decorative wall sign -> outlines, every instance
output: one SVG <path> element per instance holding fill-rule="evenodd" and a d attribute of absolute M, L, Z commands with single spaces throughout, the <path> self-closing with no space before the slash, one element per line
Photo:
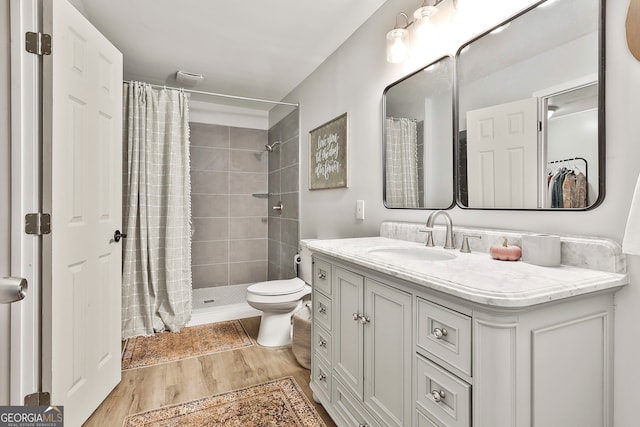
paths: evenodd
<path fill-rule="evenodd" d="M 309 190 L 339 188 L 347 187 L 347 171 L 348 167 L 347 158 L 347 137 L 348 133 L 347 124 L 347 113 L 344 114 L 310 131 L 310 163 Z"/>

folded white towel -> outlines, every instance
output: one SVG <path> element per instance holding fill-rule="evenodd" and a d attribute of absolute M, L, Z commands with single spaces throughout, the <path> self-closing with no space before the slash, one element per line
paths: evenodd
<path fill-rule="evenodd" d="M 639 176 L 635 189 L 626 225 L 623 241 L 623 252 L 629 254 L 640 255 L 640 178 Z"/>

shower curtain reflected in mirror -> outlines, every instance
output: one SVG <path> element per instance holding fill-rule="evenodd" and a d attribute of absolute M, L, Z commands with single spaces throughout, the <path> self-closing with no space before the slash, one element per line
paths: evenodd
<path fill-rule="evenodd" d="M 124 140 L 123 213 L 124 229 L 127 236 L 123 246 L 122 339 L 142 335 L 150 335 L 158 331 L 178 331 L 191 319 L 192 302 L 191 269 L 191 221 L 188 99 L 183 91 L 162 89 L 158 91 L 143 83 L 132 82 L 124 85 L 123 136 Z"/>
<path fill-rule="evenodd" d="M 419 206 L 418 160 L 417 141 L 417 124 L 415 120 L 404 118 L 396 118 L 386 117 L 385 122 L 386 136 L 386 176 L 385 185 L 386 191 L 385 198 L 386 206 L 390 208 L 398 207 L 405 208 L 414 208 Z"/>

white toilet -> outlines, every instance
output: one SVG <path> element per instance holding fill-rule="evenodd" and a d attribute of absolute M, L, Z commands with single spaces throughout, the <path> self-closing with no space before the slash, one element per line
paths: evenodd
<path fill-rule="evenodd" d="M 252 307 L 263 312 L 257 341 L 260 345 L 270 347 L 282 346 L 291 344 L 291 317 L 293 312 L 300 307 L 302 298 L 311 293 L 311 287 L 298 277 L 286 280 L 275 280 L 257 283 L 247 287 L 247 303 Z"/>

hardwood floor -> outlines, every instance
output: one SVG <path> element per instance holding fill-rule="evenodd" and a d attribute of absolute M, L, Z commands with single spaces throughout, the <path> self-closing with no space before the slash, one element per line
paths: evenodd
<path fill-rule="evenodd" d="M 121 383 L 115 388 L 84 425 L 102 427 L 121 426 L 127 415 L 146 411 L 169 405 L 185 402 L 255 385 L 271 380 L 289 376 L 293 376 L 308 398 L 314 405 L 328 427 L 336 426 L 322 406 L 313 402 L 309 381 L 310 371 L 302 367 L 297 363 L 290 347 L 282 348 L 266 348 L 256 344 L 252 347 L 229 351 L 153 366 L 123 371 Z M 241 320 L 252 339 L 257 339 L 260 317 Z"/>

